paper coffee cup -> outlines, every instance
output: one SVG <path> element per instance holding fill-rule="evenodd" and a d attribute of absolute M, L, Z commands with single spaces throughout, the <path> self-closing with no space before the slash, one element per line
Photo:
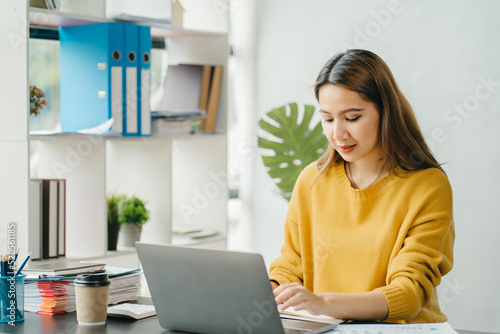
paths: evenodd
<path fill-rule="evenodd" d="M 110 281 L 106 273 L 98 273 L 96 274 L 86 274 L 78 275 L 74 282 L 75 288 L 77 321 L 79 325 L 104 325 L 106 322 L 108 303 L 109 289 Z"/>

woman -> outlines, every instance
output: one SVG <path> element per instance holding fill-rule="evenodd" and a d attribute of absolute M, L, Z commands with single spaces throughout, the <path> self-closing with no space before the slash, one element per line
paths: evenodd
<path fill-rule="evenodd" d="M 282 309 L 292 306 L 297 310 L 305 309 L 313 314 L 323 314 L 342 319 L 367 320 L 407 323 L 430 322 L 445 322 L 447 317 L 440 311 L 436 290 L 442 276 L 451 270 L 453 263 L 454 228 L 452 213 L 452 193 L 447 177 L 426 144 L 410 105 L 399 89 L 388 66 L 374 53 L 363 50 L 348 50 L 333 57 L 325 64 L 315 83 L 315 94 L 318 99 L 324 132 L 329 142 L 327 151 L 320 159 L 303 170 L 296 183 L 285 222 L 285 240 L 280 257 L 271 264 L 270 277 L 276 300 Z"/>

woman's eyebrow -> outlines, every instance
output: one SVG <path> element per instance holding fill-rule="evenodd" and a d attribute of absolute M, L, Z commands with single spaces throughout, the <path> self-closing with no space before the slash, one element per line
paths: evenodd
<path fill-rule="evenodd" d="M 350 108 L 340 111 L 340 115 L 350 112 L 359 112 L 365 110 L 361 108 L 357 108 L 353 107 L 351 108 Z M 327 115 L 331 115 L 333 114 L 329 112 L 324 110 L 320 109 L 320 113 L 329 114 Z"/>

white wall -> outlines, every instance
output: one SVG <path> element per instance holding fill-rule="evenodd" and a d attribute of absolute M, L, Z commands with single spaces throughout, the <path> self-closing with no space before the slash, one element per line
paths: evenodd
<path fill-rule="evenodd" d="M 454 191 L 456 233 L 455 268 L 443 281 L 439 292 L 443 308 L 454 328 L 500 332 L 500 290 L 497 283 L 500 275 L 499 243 L 500 229 L 500 173 L 500 56 L 500 19 L 500 2 L 492 0 L 433 0 L 410 1 L 368 0 L 343 1 L 321 0 L 266 0 L 257 2 L 256 21 L 256 70 L 255 123 L 246 126 L 256 126 L 258 118 L 272 109 L 290 102 L 317 104 L 310 88 L 323 64 L 336 52 L 346 47 L 366 48 L 379 54 L 390 66 L 401 88 L 413 106 L 423 130 L 439 160 L 444 163 Z M 268 264 L 279 255 L 287 204 L 277 193 L 259 158 L 246 167 L 254 172 L 253 195 L 249 200 L 253 205 L 253 230 L 251 236 L 254 250 L 263 254 Z M 243 9 L 242 1 L 233 1 L 235 12 Z M 453 109 L 455 105 L 464 105 L 462 115 Z"/>
<path fill-rule="evenodd" d="M 0 179 L 0 253 L 5 254 L 12 254 L 12 250 L 21 249 L 19 257 L 24 259 L 28 252 L 28 169 L 27 165 L 29 148 L 27 135 L 28 123 L 28 74 L 26 70 L 26 65 L 28 57 L 26 2 L 10 0 L 0 2 L 0 51 L 0 71 L 2 79 L 0 83 L 0 100 L 2 104 L 0 111 L 0 157 L 2 157 Z M 14 229 L 12 223 L 18 224 Z"/>

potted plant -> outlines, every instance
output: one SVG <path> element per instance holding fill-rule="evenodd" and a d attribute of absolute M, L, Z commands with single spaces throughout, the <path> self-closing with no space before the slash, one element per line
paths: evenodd
<path fill-rule="evenodd" d="M 118 236 L 120 228 L 119 217 L 120 212 L 119 211 L 121 203 L 124 199 L 126 195 L 120 194 L 109 194 L 107 197 L 107 211 L 108 233 L 108 250 L 116 250 L 117 246 Z"/>
<path fill-rule="evenodd" d="M 47 101 L 45 99 L 45 95 L 43 91 L 39 88 L 37 86 L 33 85 L 34 86 L 30 86 L 30 115 L 34 115 L 37 116 L 40 112 L 40 110 L 44 108 L 43 107 L 47 105 Z"/>
<path fill-rule="evenodd" d="M 120 209 L 119 220 L 121 227 L 119 241 L 120 246 L 129 247 L 135 247 L 135 242 L 140 240 L 143 225 L 149 220 L 149 212 L 146 207 L 144 201 L 134 195 L 123 200 Z"/>

